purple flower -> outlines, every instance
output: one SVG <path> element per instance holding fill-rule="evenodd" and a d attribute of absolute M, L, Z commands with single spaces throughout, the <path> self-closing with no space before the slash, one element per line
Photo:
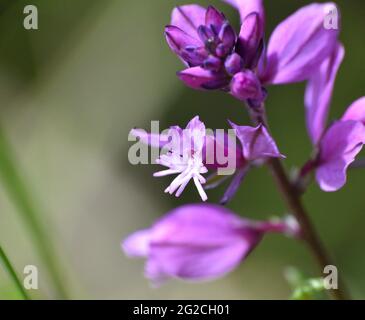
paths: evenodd
<path fill-rule="evenodd" d="M 336 44 L 339 31 L 325 28 L 325 20 L 330 11 L 335 5 L 331 3 L 308 5 L 299 10 L 284 21 L 275 29 L 268 43 L 267 51 L 264 47 L 265 14 L 262 0 L 225 0 L 239 11 L 242 23 L 240 33 L 237 35 L 223 14 L 211 6 L 206 9 L 198 5 L 187 5 L 178 7 L 173 10 L 171 24 L 165 28 L 166 39 L 170 47 L 182 60 L 189 68 L 178 73 L 179 78 L 188 86 L 195 89 L 203 89 L 208 90 L 221 89 L 229 92 L 238 99 L 244 101 L 251 100 L 261 102 L 267 97 L 263 85 L 291 83 L 307 80 L 317 71 L 318 67 L 333 51 Z"/>
<path fill-rule="evenodd" d="M 365 141 L 365 98 L 361 98 L 351 105 L 340 120 L 327 127 L 327 120 L 336 76 L 344 56 L 344 48 L 338 43 L 331 55 L 323 61 L 318 70 L 312 77 L 308 83 L 306 95 L 306 110 L 307 128 L 313 144 L 318 150 L 318 154 L 312 163 L 311 167 L 316 170 L 316 179 L 322 190 L 329 192 L 338 190 L 344 186 L 346 182 L 346 173 L 347 169 L 361 150 Z"/>
<path fill-rule="evenodd" d="M 145 143 L 162 149 L 162 153 L 156 163 L 168 168 L 153 175 L 156 177 L 161 177 L 169 175 L 178 175 L 164 192 L 174 194 L 179 197 L 192 179 L 203 201 L 208 199 L 203 187 L 207 180 L 203 175 L 212 170 L 215 176 L 219 174 L 224 175 L 231 175 L 236 173 L 231 184 L 228 188 L 222 201 L 224 203 L 228 202 L 236 192 L 243 179 L 250 168 L 252 164 L 260 164 L 269 158 L 283 157 L 279 152 L 275 143 L 264 126 L 260 125 L 256 128 L 245 126 L 238 126 L 230 122 L 241 145 L 237 145 L 235 140 L 226 133 L 219 134 L 219 132 L 208 134 L 203 122 L 196 115 L 188 124 L 184 130 L 177 126 L 172 126 L 167 133 L 159 135 L 147 133 L 139 129 L 133 129 L 131 133 Z M 224 178 L 219 180 L 223 182 Z"/>
<path fill-rule="evenodd" d="M 261 124 L 255 128 L 248 126 L 239 126 L 230 121 L 231 126 L 235 131 L 237 136 L 241 143 L 242 147 L 243 157 L 248 161 L 252 161 L 261 160 L 269 158 L 286 158 L 279 151 L 277 146 L 275 142 L 267 130 L 264 125 Z"/>
<path fill-rule="evenodd" d="M 362 148 L 365 141 L 365 126 L 359 121 L 348 120 L 344 121 L 340 120 L 329 127 L 329 128 L 325 133 L 319 144 L 319 156 L 316 168 L 316 178 L 318 183 L 323 191 L 330 192 L 337 191 L 345 185 L 346 181 L 346 171 L 350 164 L 354 162 L 355 158 Z"/>
<path fill-rule="evenodd" d="M 207 180 L 201 175 L 208 172 L 208 171 L 203 162 L 203 150 L 205 143 L 206 130 L 204 123 L 199 120 L 199 117 L 196 117 L 190 121 L 185 131 L 181 134 L 181 131 L 175 127 L 170 129 L 172 136 L 177 133 L 179 138 L 178 140 L 173 139 L 172 144 L 167 153 L 160 156 L 156 163 L 169 168 L 167 170 L 161 171 L 154 174 L 155 177 L 159 177 L 176 174 L 178 175 L 164 192 L 171 194 L 176 192 L 176 196 L 179 197 L 186 187 L 190 180 L 193 180 L 196 187 L 203 201 L 206 201 L 208 198 L 202 186 Z"/>
<path fill-rule="evenodd" d="M 326 59 L 323 62 L 312 76 L 308 82 L 305 96 L 306 112 L 306 119 L 308 132 L 314 145 L 318 143 L 322 136 L 325 130 L 334 86 L 337 73 L 345 55 L 345 50 L 341 44 L 337 44 L 332 54 Z"/>
<path fill-rule="evenodd" d="M 130 257 L 143 257 L 147 259 L 145 270 L 145 276 L 156 284 L 160 284 L 169 278 L 176 278 L 193 281 L 210 280 L 221 277 L 230 272 L 242 262 L 260 242 L 265 233 L 272 232 L 282 233 L 293 236 L 299 236 L 299 229 L 295 220 L 268 222 L 254 222 L 239 217 L 227 209 L 217 205 L 197 204 L 191 204 L 174 209 L 148 229 L 136 232 L 128 237 L 122 244 L 123 251 Z"/>

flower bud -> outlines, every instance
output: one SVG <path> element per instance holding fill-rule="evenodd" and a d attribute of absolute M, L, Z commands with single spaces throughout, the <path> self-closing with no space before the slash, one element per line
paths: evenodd
<path fill-rule="evenodd" d="M 250 99 L 257 100 L 261 100 L 263 97 L 263 93 L 261 88 L 261 84 L 255 73 L 249 70 L 245 70 L 241 72 L 236 74 L 233 78 L 231 82 L 231 94 L 240 100 L 244 101 Z"/>
<path fill-rule="evenodd" d="M 231 54 L 233 55 L 228 56 L 225 62 L 225 68 L 228 73 L 233 76 L 237 73 L 241 71 L 243 69 L 243 65 L 244 63 L 241 57 L 241 56 L 236 53 Z"/>
<path fill-rule="evenodd" d="M 240 217 L 222 206 L 203 204 L 184 205 L 173 210 L 152 226 L 152 228 L 136 232 L 127 238 L 122 245 L 124 252 L 131 257 L 143 257 L 147 258 L 145 271 L 146 277 L 152 280 L 157 285 L 169 278 L 177 278 L 196 281 L 209 280 L 221 277 L 231 271 L 241 263 L 260 242 L 264 234 L 274 232 L 289 234 L 286 221 L 264 222 L 255 222 Z"/>

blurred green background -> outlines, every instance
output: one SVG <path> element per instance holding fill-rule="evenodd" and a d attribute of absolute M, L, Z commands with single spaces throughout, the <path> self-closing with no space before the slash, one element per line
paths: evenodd
<path fill-rule="evenodd" d="M 150 120 L 161 120 L 161 129 L 173 124 L 183 125 L 196 114 L 211 128 L 226 128 L 226 118 L 242 124 L 249 123 L 243 106 L 224 93 L 201 93 L 185 88 L 174 74 L 183 67 L 166 45 L 162 28 L 168 23 L 172 7 L 187 1 L 145 0 L 34 0 L 30 1 L 0 0 L 0 121 L 1 129 L 11 145 L 17 167 L 30 192 L 37 213 L 51 235 L 63 274 L 63 281 L 72 298 L 129 299 L 183 299 L 187 298 L 226 299 L 287 299 L 291 291 L 282 274 L 286 266 L 297 266 L 309 276 L 317 275 L 316 266 L 302 244 L 279 236 L 269 236 L 238 269 L 223 279 L 211 283 L 189 284 L 173 281 L 159 289 L 153 289 L 143 277 L 143 261 L 128 260 L 120 251 L 120 240 L 135 230 L 149 226 L 155 219 L 177 205 L 199 201 L 197 193 L 192 187 L 178 200 L 162 193 L 170 178 L 160 180 L 152 178 L 153 166 L 133 167 L 127 162 L 128 132 L 135 126 L 149 129 Z M 364 171 L 350 172 L 348 185 L 338 193 L 324 194 L 313 184 L 305 197 L 305 203 L 323 238 L 335 257 L 339 270 L 344 276 L 356 298 L 365 298 L 365 232 Z M 341 38 L 346 48 L 346 57 L 338 77 L 331 112 L 331 119 L 338 117 L 351 102 L 364 94 L 365 54 L 365 2 L 358 0 L 337 1 L 341 8 L 343 20 Z M 289 158 L 284 162 L 288 168 L 304 164 L 311 150 L 305 128 L 303 102 L 304 84 L 270 88 L 267 108 L 273 133 L 281 150 Z M 14 201 L 4 184 L 0 184 L 0 241 L 21 276 L 25 265 L 33 264 L 39 267 L 40 290 L 31 294 L 35 297 L 54 297 L 46 269 L 33 245 L 31 236 Z M 251 172 L 230 207 L 244 216 L 260 219 L 283 214 L 286 210 L 267 170 L 263 168 Z M 275 25 L 301 6 L 312 1 L 266 0 L 267 34 L 271 33 Z M 23 28 L 23 7 L 31 2 L 39 8 L 39 30 L 29 32 Z M 0 268 L 0 299 L 18 298 L 13 285 L 4 271 Z M 198 0 L 203 5 L 212 4 L 223 10 L 238 29 L 238 16 L 234 10 L 218 0 Z M 210 193 L 210 201 L 217 201 L 225 189 L 221 187 Z"/>

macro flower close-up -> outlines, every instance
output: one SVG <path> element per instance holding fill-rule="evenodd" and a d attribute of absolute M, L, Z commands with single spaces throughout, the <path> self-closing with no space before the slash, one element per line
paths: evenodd
<path fill-rule="evenodd" d="M 3 300 L 64 300 L 60 314 L 69 313 L 70 300 L 93 300 L 86 311 L 101 309 L 100 299 L 108 306 L 117 307 L 120 315 L 129 319 L 210 317 L 235 318 L 258 306 L 271 317 L 276 312 L 276 303 L 266 306 L 265 300 L 365 300 L 364 210 L 365 152 L 365 91 L 363 83 L 365 48 L 363 39 L 365 2 L 358 0 L 315 1 L 307 0 L 174 0 L 63 0 L 41 1 L 0 0 L 0 306 Z M 261 300 L 258 304 L 246 304 L 246 300 Z M 290 305 L 302 310 L 300 303 Z M 107 300 L 119 300 L 114 305 Z M 28 308 L 16 308 L 29 313 Z"/>

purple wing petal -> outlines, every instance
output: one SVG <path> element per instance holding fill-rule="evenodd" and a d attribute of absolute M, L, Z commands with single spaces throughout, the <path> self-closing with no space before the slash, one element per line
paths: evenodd
<path fill-rule="evenodd" d="M 365 126 L 365 97 L 362 97 L 353 103 L 347 110 L 341 120 L 345 121 L 346 120 L 350 120 L 361 121 Z"/>
<path fill-rule="evenodd" d="M 253 228 L 245 227 L 241 219 L 223 207 L 212 205 L 187 205 L 174 210 L 154 226 L 153 238 L 151 242 L 151 257 L 148 264 L 147 276 L 158 280 L 166 277 L 179 278 L 189 280 L 208 280 L 221 277 L 235 268 L 261 240 L 262 234 Z"/>
<path fill-rule="evenodd" d="M 199 40 L 197 33 L 198 26 L 205 25 L 206 10 L 204 7 L 197 5 L 193 4 L 191 5 L 186 5 L 177 7 L 173 9 L 172 16 L 170 24 L 179 28 L 189 35 Z"/>
<path fill-rule="evenodd" d="M 251 161 L 268 158 L 281 158 L 285 157 L 279 152 L 277 145 L 264 126 L 260 125 L 256 128 L 248 126 L 239 126 L 231 122 L 230 123 L 231 127 L 236 130 L 236 134 L 242 145 L 243 153 L 244 158 Z"/>
<path fill-rule="evenodd" d="M 188 86 L 194 89 L 206 90 L 210 90 L 219 89 L 227 85 L 227 78 L 223 75 L 212 72 L 204 69 L 200 67 L 195 67 L 184 70 L 178 73 L 178 77 Z"/>
<path fill-rule="evenodd" d="M 260 75 L 264 83 L 279 84 L 298 82 L 309 79 L 316 71 L 325 58 L 329 56 L 333 51 L 337 41 L 339 30 L 327 28 L 325 22 L 330 12 L 335 8 L 335 4 L 329 3 L 319 4 L 315 3 L 302 8 L 281 23 L 274 31 L 269 41 L 267 52 L 267 67 L 264 75 Z"/>
<path fill-rule="evenodd" d="M 332 55 L 327 58 L 321 65 L 318 70 L 309 81 L 307 86 L 305 98 L 307 128 L 313 144 L 316 145 L 319 141 L 324 132 L 325 129 L 335 81 L 338 70 L 343 60 L 345 52 L 342 45 L 338 44 Z"/>
<path fill-rule="evenodd" d="M 322 190 L 329 192 L 336 191 L 343 187 L 346 182 L 346 171 L 350 164 L 354 161 L 356 156 L 361 150 L 365 141 L 365 127 L 361 122 L 348 120 L 350 121 L 338 121 L 331 126 L 323 137 L 320 144 L 320 164 L 316 171 L 316 179 Z"/>

